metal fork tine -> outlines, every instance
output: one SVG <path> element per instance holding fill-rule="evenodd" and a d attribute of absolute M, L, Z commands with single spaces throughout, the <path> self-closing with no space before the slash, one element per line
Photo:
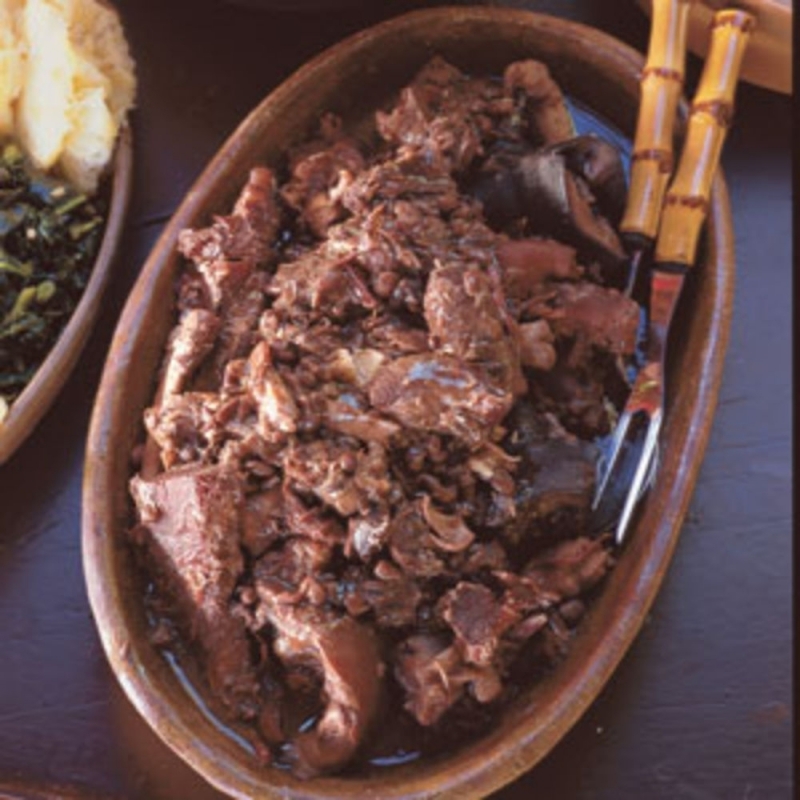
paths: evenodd
<path fill-rule="evenodd" d="M 622 512 L 615 533 L 615 540 L 617 545 L 621 545 L 638 501 L 651 476 L 655 455 L 656 455 L 661 424 L 661 410 L 655 412 L 648 422 L 648 427 L 639 463 L 627 494 Z"/>
<path fill-rule="evenodd" d="M 651 462 L 650 468 L 646 477 L 645 482 L 642 488 L 642 492 L 646 491 L 654 482 L 660 456 L 659 442 L 657 440 L 656 444 Z"/>
<path fill-rule="evenodd" d="M 612 441 L 612 448 L 607 460 L 601 481 L 596 491 L 592 507 L 595 512 L 599 507 L 601 503 L 605 492 L 609 484 L 615 465 L 619 458 L 633 415 L 626 411 L 619 419 L 615 428 Z"/>

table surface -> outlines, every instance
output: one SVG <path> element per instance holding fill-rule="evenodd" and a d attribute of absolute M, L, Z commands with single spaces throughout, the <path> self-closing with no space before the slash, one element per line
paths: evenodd
<path fill-rule="evenodd" d="M 723 156 L 735 220 L 738 271 L 731 341 L 712 437 L 676 553 L 657 601 L 637 640 L 601 696 L 545 761 L 496 796 L 505 800 L 536 796 L 566 800 L 712 800 L 788 800 L 792 794 L 791 409 L 791 99 L 746 85 L 739 90 L 735 123 Z M 117 0 L 139 65 L 140 99 L 134 118 L 136 171 L 131 213 L 104 311 L 75 373 L 36 433 L 0 471 L 0 798 L 10 786 L 51 786 L 50 796 L 106 796 L 139 800 L 209 800 L 220 797 L 156 738 L 125 698 L 105 660 L 85 596 L 80 553 L 81 478 L 87 425 L 106 350 L 122 304 L 160 230 L 202 168 L 240 120 L 261 98 L 310 56 L 349 33 L 387 16 L 431 3 L 390 0 L 332 14 L 293 15 L 227 5 L 219 0 Z M 637 6 L 613 0 L 533 0 L 505 4 L 558 14 L 603 28 L 644 52 L 649 24 Z M 699 62 L 690 58 L 689 86 L 697 81 Z"/>

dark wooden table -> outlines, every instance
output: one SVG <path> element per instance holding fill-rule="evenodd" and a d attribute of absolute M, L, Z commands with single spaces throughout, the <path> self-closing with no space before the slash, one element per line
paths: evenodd
<path fill-rule="evenodd" d="M 544 797 L 554 800 L 786 800 L 792 795 L 791 414 L 791 101 L 786 97 L 744 85 L 738 95 L 737 118 L 722 159 L 731 191 L 737 236 L 738 274 L 733 329 L 721 399 L 710 444 L 676 556 L 647 624 L 600 699 L 543 763 L 497 796 L 504 798 Z M 36 433 L 0 472 L 0 786 L 55 784 L 57 798 L 78 792 L 139 800 L 207 800 L 220 797 L 158 740 L 127 701 L 105 662 L 85 595 L 80 552 L 81 479 L 87 422 L 107 346 L 124 299 L 162 226 L 207 161 L 247 111 L 305 59 L 345 35 L 382 18 L 426 3 L 394 0 L 361 3 L 362 9 L 315 15 L 280 14 L 230 6 L 218 0 L 118 0 L 139 66 L 139 106 L 135 114 L 136 181 L 128 228 L 103 315 L 73 377 Z M 508 4 L 558 14 L 601 27 L 644 51 L 649 23 L 634 4 L 615 0 L 533 0 Z M 700 64 L 692 58 L 689 79 L 693 88 Z"/>

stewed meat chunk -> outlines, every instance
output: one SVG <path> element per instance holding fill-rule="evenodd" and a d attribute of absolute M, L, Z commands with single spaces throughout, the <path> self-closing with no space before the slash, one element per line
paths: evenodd
<path fill-rule="evenodd" d="M 240 475 L 219 466 L 180 468 L 160 475 L 151 480 L 134 477 L 130 485 L 140 519 L 138 535 L 146 546 L 159 586 L 172 596 L 192 638 L 200 645 L 212 689 L 222 702 L 236 713 L 252 718 L 259 706 L 257 674 L 249 654 L 249 646 L 243 622 L 231 612 L 234 590 L 245 566 L 240 549 L 243 485 Z"/>

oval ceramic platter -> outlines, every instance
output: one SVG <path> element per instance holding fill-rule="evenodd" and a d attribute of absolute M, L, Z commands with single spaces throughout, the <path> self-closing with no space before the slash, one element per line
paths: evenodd
<path fill-rule="evenodd" d="M 659 474 L 615 567 L 576 635 L 568 658 L 546 678 L 521 694 L 489 734 L 445 758 L 402 765 L 357 778 L 331 777 L 302 782 L 286 771 L 260 765 L 193 700 L 163 656 L 149 643 L 141 593 L 125 532 L 132 520 L 127 488 L 130 473 L 130 454 L 141 433 L 142 410 L 150 403 L 166 339 L 173 324 L 172 290 L 179 263 L 175 242 L 181 229 L 206 223 L 213 213 L 229 207 L 254 163 L 277 164 L 285 150 L 313 130 L 321 111 L 332 110 L 353 121 L 387 100 L 436 52 L 471 74 L 497 73 L 510 61 L 531 56 L 545 62 L 564 90 L 630 136 L 636 121 L 642 55 L 595 29 L 543 15 L 509 9 L 472 7 L 420 10 L 350 37 L 305 65 L 267 97 L 240 125 L 190 190 L 153 250 L 129 298 L 112 343 L 93 413 L 86 457 L 83 502 L 83 558 L 90 601 L 107 656 L 128 697 L 165 743 L 217 788 L 238 798 L 375 798 L 482 797 L 514 779 L 541 760 L 593 702 L 633 641 L 658 591 L 676 544 L 710 432 L 728 336 L 733 282 L 733 240 L 727 191 L 720 175 L 714 185 L 702 263 L 693 273 L 682 300 L 669 370 L 670 390 Z"/>
<path fill-rule="evenodd" d="M 78 304 L 58 339 L 24 390 L 11 406 L 9 413 L 0 425 L 0 465 L 6 462 L 31 433 L 52 404 L 75 366 L 99 313 L 102 298 L 109 280 L 117 248 L 122 234 L 132 183 L 132 142 L 130 129 L 126 126 L 121 129 L 112 165 L 113 174 L 110 178 L 110 199 L 104 234 L 89 280 Z"/>

